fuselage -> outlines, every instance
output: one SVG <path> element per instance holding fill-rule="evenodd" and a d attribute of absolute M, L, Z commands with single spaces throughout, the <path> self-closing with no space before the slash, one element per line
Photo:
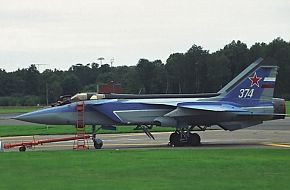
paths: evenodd
<path fill-rule="evenodd" d="M 218 97 L 204 98 L 165 98 L 143 99 L 116 99 L 94 100 L 84 101 L 85 107 L 85 111 L 84 118 L 85 124 L 92 125 L 97 125 L 138 124 L 153 124 L 163 126 L 171 126 L 178 125 L 178 122 L 185 122 L 191 125 L 211 125 L 223 122 L 245 120 L 253 121 L 258 120 L 264 120 L 279 119 L 282 117 L 272 116 L 275 111 L 285 115 L 285 103 L 281 99 L 263 104 L 263 103 L 256 106 L 243 106 L 233 102 L 224 102 Z M 76 123 L 77 116 L 76 105 L 80 102 L 71 103 L 71 104 L 40 110 L 19 116 L 17 119 L 36 123 L 60 125 L 72 124 L 72 125 Z M 223 107 L 223 105 L 231 105 L 244 111 L 238 113 L 227 111 L 208 111 L 206 107 L 215 106 L 217 105 Z M 189 103 L 192 105 L 199 105 L 203 107 L 201 110 L 193 109 L 183 109 L 181 114 L 178 115 L 178 105 Z M 241 113 L 253 113 L 251 114 L 243 114 Z"/>

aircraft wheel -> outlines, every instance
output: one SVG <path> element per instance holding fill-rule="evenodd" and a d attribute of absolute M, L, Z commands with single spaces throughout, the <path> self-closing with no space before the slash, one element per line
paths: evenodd
<path fill-rule="evenodd" d="M 26 147 L 25 146 L 21 146 L 20 148 L 19 146 L 19 151 L 21 152 L 25 152 L 26 151 Z"/>
<path fill-rule="evenodd" d="M 103 145 L 103 141 L 100 139 L 96 139 L 92 142 L 94 142 L 94 145 L 95 149 L 101 149 Z"/>
<path fill-rule="evenodd" d="M 188 140 L 188 145 L 193 146 L 199 146 L 201 143 L 200 144 L 201 140 L 200 136 L 196 133 L 190 133 Z"/>
<path fill-rule="evenodd" d="M 169 141 L 170 141 L 170 145 L 173 146 L 179 147 L 184 145 L 182 141 L 181 143 L 180 134 L 176 133 L 172 133 L 170 136 Z"/>

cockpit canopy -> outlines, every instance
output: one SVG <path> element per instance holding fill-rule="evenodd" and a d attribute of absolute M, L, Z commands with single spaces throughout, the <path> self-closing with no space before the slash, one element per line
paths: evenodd
<path fill-rule="evenodd" d="M 79 93 L 75 94 L 75 95 L 71 97 L 71 101 L 78 101 L 93 100 L 103 99 L 105 98 L 105 94 L 91 93 Z"/>

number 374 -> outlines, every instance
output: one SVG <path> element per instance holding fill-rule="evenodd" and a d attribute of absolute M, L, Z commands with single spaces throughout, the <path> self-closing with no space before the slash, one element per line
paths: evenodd
<path fill-rule="evenodd" d="M 254 94 L 254 89 L 240 89 L 240 93 L 238 97 L 241 98 L 252 98 L 252 97 Z"/>

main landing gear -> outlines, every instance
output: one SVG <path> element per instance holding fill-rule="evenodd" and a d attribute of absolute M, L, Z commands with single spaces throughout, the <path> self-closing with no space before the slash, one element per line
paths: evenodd
<path fill-rule="evenodd" d="M 190 146 L 197 146 L 201 145 L 201 140 L 200 136 L 196 133 L 192 133 L 191 134 L 190 129 L 186 129 L 182 128 L 181 129 L 177 129 L 175 132 L 170 135 L 169 142 L 169 146 L 171 146 L 178 147 L 187 145 Z"/>
<path fill-rule="evenodd" d="M 92 138 L 94 145 L 95 149 L 101 149 L 103 145 L 103 141 L 100 139 L 96 138 L 96 134 L 97 130 L 95 125 L 93 125 L 92 128 Z"/>

